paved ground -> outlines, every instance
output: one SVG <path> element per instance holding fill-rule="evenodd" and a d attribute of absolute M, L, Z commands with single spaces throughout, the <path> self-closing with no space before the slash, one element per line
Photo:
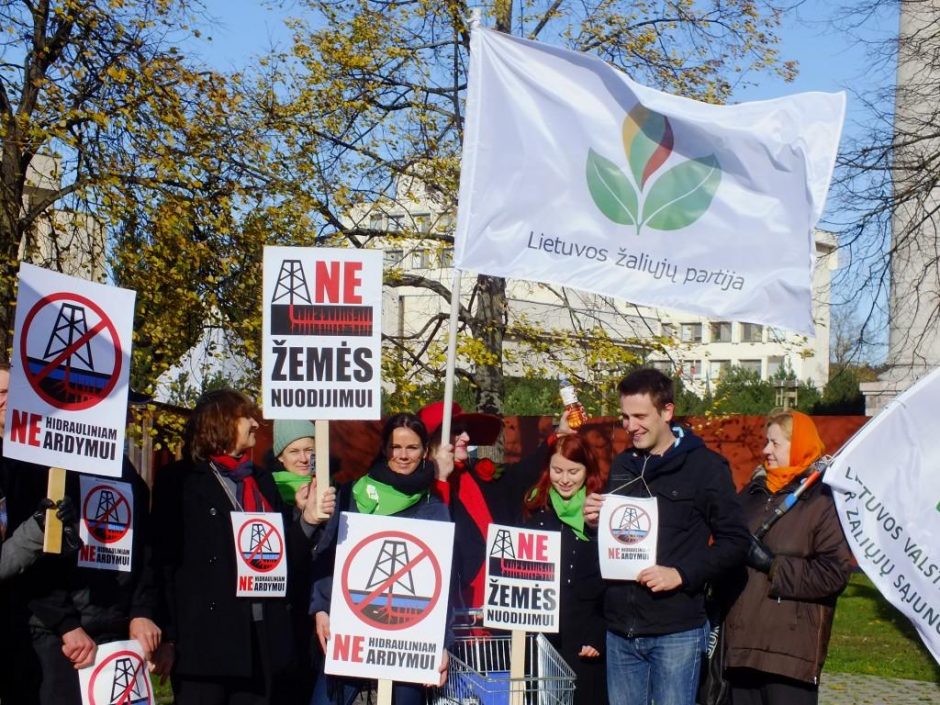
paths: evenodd
<path fill-rule="evenodd" d="M 884 678 L 872 676 L 824 672 L 822 678 L 819 705 L 940 705 L 940 683 Z"/>

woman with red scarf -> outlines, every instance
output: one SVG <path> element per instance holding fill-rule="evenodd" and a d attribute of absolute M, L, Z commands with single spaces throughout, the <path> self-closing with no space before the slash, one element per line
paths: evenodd
<path fill-rule="evenodd" d="M 262 512 L 281 516 L 286 536 L 282 550 L 288 566 L 289 583 L 292 563 L 309 561 L 318 521 L 312 483 L 296 493 L 296 506 L 301 510 L 296 521 L 291 521 L 290 511 L 281 498 L 270 471 L 254 465 L 250 457 L 260 414 L 255 404 L 236 390 L 215 390 L 200 397 L 186 426 L 183 460 L 160 471 L 154 490 L 152 519 L 154 552 L 163 605 L 163 644 L 154 661 L 158 675 L 171 675 L 176 705 L 261 705 L 306 702 L 310 693 L 299 692 L 296 659 L 292 652 L 291 623 L 288 597 L 238 597 L 238 558 L 231 517 L 232 512 Z M 328 491 L 320 508 L 331 514 L 336 492 Z"/>
<path fill-rule="evenodd" d="M 794 506 L 759 540 L 752 536 L 747 559 L 747 581 L 725 620 L 725 674 L 731 685 L 732 705 L 815 705 L 818 701 L 819 677 L 825 660 L 837 598 L 846 585 L 852 569 L 852 557 L 844 537 L 829 488 L 819 482 L 803 493 Z M 798 411 L 772 412 L 766 422 L 765 462 L 739 496 L 750 530 L 755 532 L 787 495 L 793 492 L 825 450 L 812 419 Z"/>

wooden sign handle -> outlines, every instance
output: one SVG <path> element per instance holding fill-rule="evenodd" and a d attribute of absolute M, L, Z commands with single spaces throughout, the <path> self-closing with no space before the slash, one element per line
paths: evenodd
<path fill-rule="evenodd" d="M 330 486 L 329 420 L 315 420 L 315 473 L 317 484 L 317 490 L 315 499 L 319 518 L 324 521 L 327 517 L 319 511 L 322 496 Z"/>
<path fill-rule="evenodd" d="M 392 705 L 393 681 L 389 679 L 378 679 L 377 696 L 377 705 Z"/>
<path fill-rule="evenodd" d="M 512 630 L 511 634 L 510 657 L 510 705 L 523 705 L 525 697 L 525 689 L 526 632 L 522 630 Z"/>
<path fill-rule="evenodd" d="M 60 554 L 62 543 L 62 523 L 56 515 L 57 509 L 53 507 L 46 510 L 43 549 L 44 553 Z M 54 467 L 49 469 L 48 474 L 47 497 L 57 503 L 65 497 L 66 469 Z"/>

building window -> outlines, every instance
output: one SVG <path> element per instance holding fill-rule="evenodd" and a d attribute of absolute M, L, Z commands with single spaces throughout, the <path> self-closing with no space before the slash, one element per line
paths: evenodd
<path fill-rule="evenodd" d="M 426 233 L 430 231 L 430 214 L 426 213 L 418 214 L 414 217 L 415 227 L 418 232 L 422 233 Z"/>
<path fill-rule="evenodd" d="M 389 215 L 388 218 L 388 231 L 401 231 L 403 228 L 403 216 L 399 215 Z"/>
<path fill-rule="evenodd" d="M 760 377 L 762 369 L 762 364 L 761 360 L 757 359 L 755 360 L 740 360 L 738 364 L 740 368 L 755 373 Z"/>
<path fill-rule="evenodd" d="M 437 226 L 438 230 L 446 233 L 450 231 L 454 228 L 455 224 L 454 217 L 450 214 L 444 214 L 438 219 Z"/>
<path fill-rule="evenodd" d="M 676 332 L 674 324 L 670 323 L 661 323 L 661 336 L 665 338 L 670 338 L 675 336 Z"/>
<path fill-rule="evenodd" d="M 730 367 L 730 360 L 709 360 L 709 379 L 713 381 L 719 380 L 724 372 Z"/>
<path fill-rule="evenodd" d="M 732 326 L 730 322 L 716 322 L 711 324 L 711 342 L 732 342 Z"/>
<path fill-rule="evenodd" d="M 452 266 L 453 256 L 453 248 L 447 248 L 440 250 L 439 254 L 440 268 L 448 268 Z"/>
<path fill-rule="evenodd" d="M 384 252 L 384 265 L 386 268 L 399 267 L 401 264 L 403 253 L 401 249 L 386 249 Z"/>
<path fill-rule="evenodd" d="M 683 360 L 681 363 L 681 372 L 682 376 L 691 379 L 700 379 L 702 367 L 700 361 L 696 360 Z"/>
<path fill-rule="evenodd" d="M 431 265 L 430 261 L 431 259 L 429 251 L 425 249 L 417 249 L 412 252 L 412 269 L 429 269 Z"/>
<path fill-rule="evenodd" d="M 669 376 L 673 375 L 675 371 L 675 368 L 672 362 L 668 360 L 654 360 L 648 362 L 649 367 L 657 370 Z"/>
<path fill-rule="evenodd" d="M 767 377 L 770 378 L 777 374 L 784 366 L 784 356 L 769 356 L 767 359 Z"/>
<path fill-rule="evenodd" d="M 762 342 L 763 338 L 763 326 L 751 323 L 743 323 L 741 326 L 741 342 L 751 342 L 755 343 Z"/>
<path fill-rule="evenodd" d="M 681 334 L 681 341 L 688 343 L 700 343 L 702 340 L 702 323 L 683 323 L 680 328 Z"/>
<path fill-rule="evenodd" d="M 379 231 L 383 230 L 384 216 L 380 213 L 372 213 L 369 218 L 369 227 L 370 229 Z"/>

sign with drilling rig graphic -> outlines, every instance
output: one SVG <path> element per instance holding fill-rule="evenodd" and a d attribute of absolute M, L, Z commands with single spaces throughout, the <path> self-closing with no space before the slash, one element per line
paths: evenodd
<path fill-rule="evenodd" d="M 106 643 L 98 646 L 95 663 L 91 667 L 80 669 L 78 673 L 83 705 L 153 705 L 155 701 L 154 693 L 150 679 L 150 674 L 141 648 L 136 640 Z"/>
<path fill-rule="evenodd" d="M 491 524 L 488 531 L 487 542 L 485 597 L 483 609 L 483 624 L 487 627 L 534 632 L 558 633 L 559 608 L 561 536 L 559 532 L 534 530 Z"/>
<path fill-rule="evenodd" d="M 266 247 L 264 255 L 263 310 L 263 407 L 265 418 L 342 420 L 351 419 L 378 419 L 380 415 L 381 313 L 382 297 L 382 252 L 374 250 L 308 247 Z"/>
<path fill-rule="evenodd" d="M 598 546 L 600 567 L 602 577 L 609 580 L 635 580 L 641 571 L 656 564 L 659 519 L 658 502 L 655 497 L 629 497 L 608 493 L 601 508 L 598 529 Z"/>
<path fill-rule="evenodd" d="M 4 452 L 6 456 L 42 465 L 114 477 L 121 477 L 135 295 L 133 291 L 90 282 L 21 263 L 9 392 L 4 433 Z"/>
<path fill-rule="evenodd" d="M 331 600 L 330 619 L 331 636 L 326 653 L 326 672 L 330 674 L 420 683 L 435 683 L 439 677 L 437 670 L 443 657 L 454 534 L 453 523 L 344 512 L 340 518 Z"/>
<path fill-rule="evenodd" d="M 80 505 L 81 515 L 79 531 L 83 544 L 79 551 L 78 565 L 82 567 L 123 572 L 132 572 L 134 522 L 133 509 L 133 489 L 130 483 L 103 480 L 99 478 L 82 475 L 80 479 L 81 499 Z"/>

